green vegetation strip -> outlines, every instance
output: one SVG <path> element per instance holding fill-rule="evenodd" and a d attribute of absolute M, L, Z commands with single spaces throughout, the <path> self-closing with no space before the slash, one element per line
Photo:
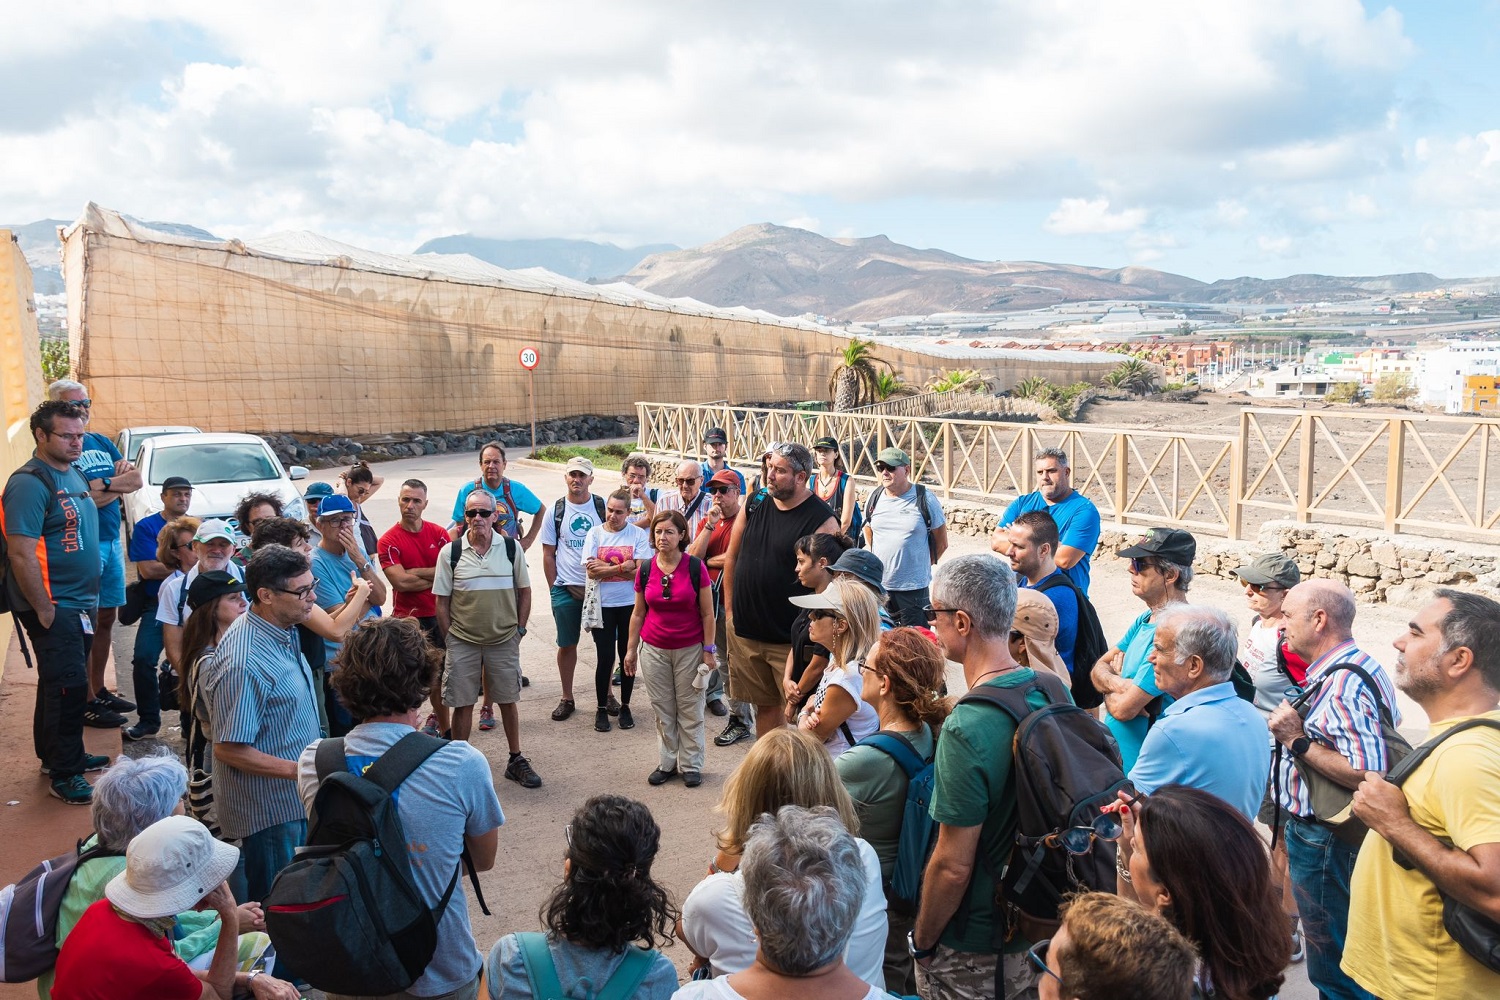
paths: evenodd
<path fill-rule="evenodd" d="M 610 467 L 615 466 L 633 451 L 630 445 L 613 443 L 597 447 L 578 445 L 548 445 L 537 449 L 529 457 L 536 460 L 553 463 L 563 464 L 573 457 L 582 457 L 587 459 L 597 467 L 606 466 Z"/>

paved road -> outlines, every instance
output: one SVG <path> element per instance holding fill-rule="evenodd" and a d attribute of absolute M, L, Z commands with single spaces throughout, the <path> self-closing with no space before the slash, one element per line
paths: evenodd
<path fill-rule="evenodd" d="M 546 783 L 539 790 L 524 790 L 502 778 L 507 749 L 501 731 L 474 734 L 474 742 L 493 762 L 497 787 L 506 816 L 496 866 L 480 878 L 493 915 L 486 917 L 470 902 L 476 938 L 485 950 L 504 932 L 538 927 L 538 909 L 560 876 L 564 826 L 588 796 L 607 791 L 635 796 L 650 805 L 664 832 L 655 873 L 679 902 L 705 872 L 718 819 L 713 810 L 726 778 L 749 744 L 723 749 L 709 744 L 704 786 L 692 791 L 675 782 L 653 789 L 644 780 L 657 761 L 649 701 L 641 691 L 632 699 L 639 724 L 633 731 L 597 733 L 592 729 L 591 696 L 593 650 L 585 638 L 575 693 L 584 709 L 562 724 L 548 718 L 561 693 L 554 662 L 555 631 L 546 607 L 538 549 L 530 559 L 541 599 L 522 649 L 523 668 L 533 684 L 524 690 L 520 710 L 524 750 Z M 475 454 L 447 454 L 387 463 L 374 467 L 387 483 L 365 508 L 379 531 L 398 520 L 396 498 L 401 480 L 416 477 L 428 483 L 432 500 L 427 519 L 446 524 L 458 489 L 478 471 Z M 1106 559 L 1094 568 L 1093 592 L 1107 635 L 1117 637 L 1141 609 L 1130 593 L 1123 561 Z M 1389 641 L 1410 618 L 1407 609 L 1361 607 L 1356 637 L 1388 666 L 1395 661 Z M 549 506 L 563 491 L 561 467 L 513 460 L 508 473 L 534 490 Z M 1240 588 L 1223 579 L 1201 578 L 1193 584 L 1193 597 L 1248 618 Z M 1315 996 L 1298 965 L 1281 996 L 1298 1000 Z M 954 554 L 988 550 L 985 541 L 950 535 Z M 125 629 L 116 637 L 116 663 L 129 663 L 132 629 Z M 617 484 L 618 474 L 601 469 L 593 489 L 602 494 Z M 948 682 L 955 692 L 964 689 L 961 674 L 950 664 Z M 683 968 L 688 962 L 686 950 L 680 944 L 667 951 Z M 1420 711 L 1404 702 L 1408 724 L 1421 721 Z M 719 730 L 719 720 L 710 716 L 710 736 Z M 317 478 L 335 480 L 332 470 L 318 473 Z"/>

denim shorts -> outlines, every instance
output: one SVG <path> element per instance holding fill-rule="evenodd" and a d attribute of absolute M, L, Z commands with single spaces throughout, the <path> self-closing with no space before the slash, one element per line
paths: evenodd
<path fill-rule="evenodd" d="M 125 604 L 125 566 L 123 549 L 121 540 L 119 536 L 110 542 L 100 541 L 101 573 L 98 607 L 103 608 L 118 608 Z"/>

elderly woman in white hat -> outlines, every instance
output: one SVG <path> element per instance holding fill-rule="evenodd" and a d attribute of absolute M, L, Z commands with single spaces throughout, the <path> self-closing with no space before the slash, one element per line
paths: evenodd
<path fill-rule="evenodd" d="M 239 859 L 238 849 L 214 839 L 198 820 L 174 814 L 151 825 L 129 841 L 125 871 L 106 884 L 105 897 L 86 911 L 60 950 L 52 993 L 54 1000 L 101 1000 L 125 997 L 150 997 L 156 1000 L 226 1000 L 247 991 L 259 1000 L 294 1000 L 300 995 L 293 985 L 258 971 L 238 972 L 238 910 L 226 881 Z M 222 929 L 208 970 L 196 973 L 173 952 L 172 939 L 176 913 L 195 909 L 211 909 L 219 914 Z"/>

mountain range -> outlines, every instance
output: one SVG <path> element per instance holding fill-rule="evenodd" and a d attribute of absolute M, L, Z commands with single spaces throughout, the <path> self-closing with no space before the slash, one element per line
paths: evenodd
<path fill-rule="evenodd" d="M 1466 288 L 1500 294 L 1500 278 L 1443 278 L 1424 272 L 1359 277 L 1301 274 L 1273 279 L 1241 277 L 1208 282 L 1145 267 L 1105 268 L 1031 261 L 979 261 L 937 249 L 920 249 L 896 243 L 885 237 L 829 238 L 806 230 L 764 223 L 745 226 L 715 241 L 684 250 L 668 244 L 629 247 L 570 239 L 504 240 L 465 234 L 428 239 L 415 253 L 465 253 L 505 268 L 539 267 L 584 281 L 622 280 L 659 295 L 692 298 L 716 306 L 746 306 L 788 316 L 810 313 L 841 320 L 876 320 L 895 316 L 1020 311 L 1076 301 L 1123 300 L 1205 303 L 1283 304 L 1358 299 L 1447 288 Z M 63 292 L 56 231 L 62 220 L 43 220 L 11 228 L 32 266 L 38 295 Z M 146 222 L 150 227 L 210 241 L 219 238 L 200 228 L 178 223 Z"/>

